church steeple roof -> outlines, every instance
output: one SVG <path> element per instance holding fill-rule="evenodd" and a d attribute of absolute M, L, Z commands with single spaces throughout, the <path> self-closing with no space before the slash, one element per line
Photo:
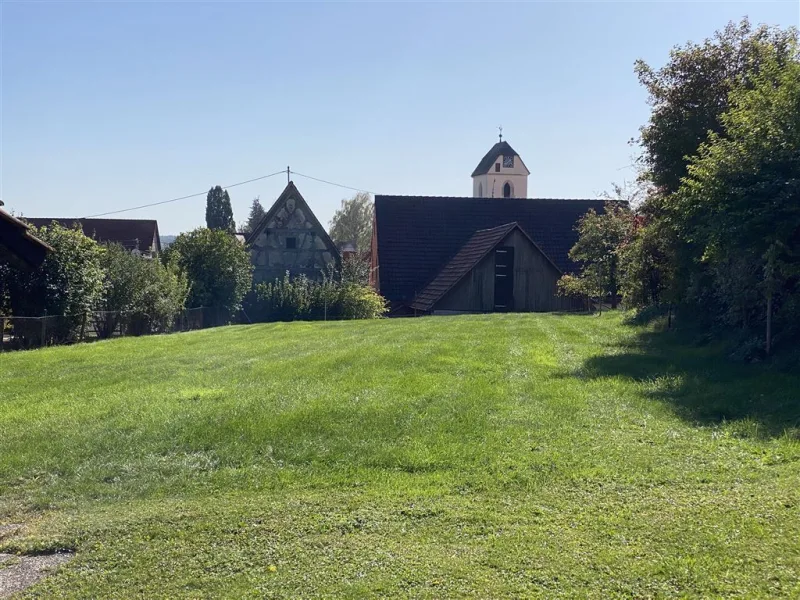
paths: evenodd
<path fill-rule="evenodd" d="M 501 156 L 519 156 L 509 144 L 505 141 L 500 141 L 493 146 L 489 151 L 481 160 L 471 175 L 473 177 L 486 174 L 490 171 L 497 158 Z"/>

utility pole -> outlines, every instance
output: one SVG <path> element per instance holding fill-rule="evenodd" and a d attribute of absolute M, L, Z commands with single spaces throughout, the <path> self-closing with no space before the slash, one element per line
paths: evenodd
<path fill-rule="evenodd" d="M 291 182 L 290 173 L 290 167 L 287 165 L 286 171 L 287 175 L 287 185 Z"/>

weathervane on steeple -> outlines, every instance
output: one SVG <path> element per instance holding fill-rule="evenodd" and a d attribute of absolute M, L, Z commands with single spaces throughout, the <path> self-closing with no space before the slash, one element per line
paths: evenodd
<path fill-rule="evenodd" d="M 499 141 L 502 142 L 502 135 L 503 127 L 501 126 L 498 127 L 499 131 Z"/>

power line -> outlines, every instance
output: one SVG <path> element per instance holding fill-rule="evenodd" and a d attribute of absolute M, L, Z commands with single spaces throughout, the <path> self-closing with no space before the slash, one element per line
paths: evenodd
<path fill-rule="evenodd" d="M 374 195 L 374 192 L 367 190 L 344 185 L 321 179 L 310 176 L 291 170 L 290 171 L 291 173 L 309 179 L 330 185 L 338 187 L 355 191 L 368 193 Z"/>
<path fill-rule="evenodd" d="M 81 218 L 86 219 L 99 217 L 133 211 L 139 209 L 162 205 L 196 197 L 205 196 L 207 191 L 197 193 L 174 198 L 167 200 L 101 213 L 86 216 Z M 359 192 L 369 193 L 374 195 L 374 192 L 333 182 L 307 175 L 289 169 L 289 173 L 302 177 L 329 185 Z M 226 189 L 235 187 L 287 173 L 285 169 L 273 173 L 222 187 Z"/>
<path fill-rule="evenodd" d="M 161 205 L 187 199 L 206 195 L 209 192 L 205 191 L 198 193 L 192 194 L 167 200 L 133 207 L 91 215 L 82 218 L 86 219 L 127 212 L 144 208 Z M 226 189 L 250 183 L 286 173 L 286 170 L 282 170 L 277 172 L 221 187 Z"/>

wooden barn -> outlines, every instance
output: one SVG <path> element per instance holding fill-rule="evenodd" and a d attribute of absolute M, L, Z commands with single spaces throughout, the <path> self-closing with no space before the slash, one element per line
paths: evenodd
<path fill-rule="evenodd" d="M 562 274 L 575 271 L 577 267 L 567 255 L 577 239 L 576 223 L 590 208 L 602 213 L 604 200 L 495 198 L 419 197 L 377 195 L 375 199 L 375 222 L 372 247 L 372 281 L 374 286 L 389 302 L 392 315 L 475 313 L 516 311 L 521 312 L 543 312 L 581 309 L 583 302 L 557 296 L 557 282 Z"/>

